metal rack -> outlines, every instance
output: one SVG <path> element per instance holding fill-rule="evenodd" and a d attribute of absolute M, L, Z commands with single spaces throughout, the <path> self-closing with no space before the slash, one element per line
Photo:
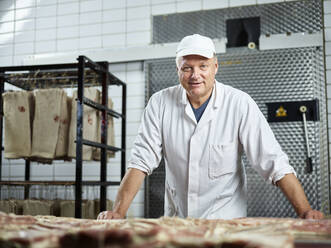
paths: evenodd
<path fill-rule="evenodd" d="M 117 78 L 109 72 L 109 66 L 108 62 L 95 62 L 84 56 L 77 57 L 78 63 L 41 65 L 23 66 L 0 67 L 0 89 L 1 93 L 0 100 L 0 111 L 1 116 L 0 121 L 0 137 L 1 143 L 3 138 L 3 103 L 2 94 L 4 91 L 4 84 L 8 83 L 25 90 L 31 90 L 35 88 L 49 88 L 54 87 L 61 88 L 74 87 L 78 86 L 77 107 L 77 124 L 76 147 L 76 176 L 75 181 L 34 181 L 30 180 L 30 160 L 25 158 L 25 181 L 2 181 L 2 153 L 0 153 L 0 185 L 7 185 L 24 186 L 24 197 L 26 200 L 29 196 L 29 187 L 32 185 L 75 185 L 75 218 L 81 218 L 82 212 L 82 186 L 100 186 L 100 211 L 106 210 L 106 204 L 107 186 L 115 185 L 119 185 L 121 181 L 107 181 L 107 150 L 116 152 L 121 151 L 121 179 L 123 179 L 125 172 L 126 142 L 125 140 L 126 132 L 126 84 Z M 82 149 L 83 145 L 96 147 L 101 149 L 100 168 L 100 181 L 82 181 Z M 83 139 L 83 108 L 84 104 L 102 112 L 101 143 L 91 141 Z M 107 126 L 108 128 L 107 114 L 116 118 L 122 118 L 121 125 L 122 130 L 121 137 L 121 148 L 107 145 Z M 122 87 L 122 113 L 118 113 L 108 108 L 108 85 L 116 85 Z M 102 104 L 97 103 L 85 97 L 84 96 L 84 86 L 100 86 L 100 83 L 102 88 Z M 30 84 L 33 80 L 34 85 Z M 18 75 L 17 72 L 23 72 Z M 65 73 L 64 77 L 61 73 Z"/>

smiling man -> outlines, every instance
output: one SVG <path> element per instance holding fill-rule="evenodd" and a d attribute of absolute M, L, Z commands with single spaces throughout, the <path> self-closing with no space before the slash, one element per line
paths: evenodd
<path fill-rule="evenodd" d="M 215 47 L 211 39 L 200 35 L 194 34 L 183 38 L 177 47 L 176 60 L 177 68 L 180 84 L 160 91 L 151 97 L 144 111 L 140 128 L 132 150 L 131 159 L 128 166 L 128 170 L 122 182 L 112 211 L 101 212 L 98 219 L 124 218 L 133 199 L 140 187 L 146 175 L 150 175 L 164 157 L 166 173 L 165 198 L 164 212 L 166 216 L 174 216 L 213 219 L 227 219 L 247 216 L 246 175 L 240 159 L 244 151 L 252 167 L 267 181 L 278 186 L 290 201 L 299 217 L 316 219 L 323 218 L 323 213 L 311 209 L 304 192 L 295 175 L 295 171 L 289 164 L 287 155 L 282 151 L 261 111 L 251 97 L 245 93 L 216 81 L 215 76 L 218 69 Z"/>

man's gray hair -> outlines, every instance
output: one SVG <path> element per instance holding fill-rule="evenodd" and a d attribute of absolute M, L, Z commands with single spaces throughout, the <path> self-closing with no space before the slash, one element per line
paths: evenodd
<path fill-rule="evenodd" d="M 179 69 L 180 58 L 181 60 L 182 58 L 182 56 L 176 56 L 176 58 L 175 59 L 177 68 Z M 217 57 L 215 53 L 214 54 L 213 58 L 216 59 L 217 62 Z"/>

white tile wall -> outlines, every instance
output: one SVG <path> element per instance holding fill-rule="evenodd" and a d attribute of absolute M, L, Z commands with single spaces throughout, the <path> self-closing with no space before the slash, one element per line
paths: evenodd
<path fill-rule="evenodd" d="M 79 15 L 77 14 L 72 14 L 70 15 L 64 15 L 58 16 L 57 21 L 57 27 L 60 28 L 68 26 L 72 26 L 79 25 Z"/>
<path fill-rule="evenodd" d="M 68 27 L 62 27 L 57 29 L 57 38 L 60 39 L 70 38 L 74 38 L 79 36 L 79 26 L 70 26 Z"/>
<path fill-rule="evenodd" d="M 145 6 L 143 7 L 137 7 L 127 8 L 127 18 L 128 20 L 137 19 L 150 18 L 151 10 L 150 6 Z"/>
<path fill-rule="evenodd" d="M 8 44 L 4 45 L 0 45 L 0 54 L 3 56 L 9 56 L 13 55 L 13 45 L 11 44 Z"/>
<path fill-rule="evenodd" d="M 325 49 L 326 55 L 331 55 L 331 41 L 327 41 L 326 43 L 325 41 Z"/>
<path fill-rule="evenodd" d="M 256 4 L 256 1 L 254 0 L 230 0 L 230 7 L 235 7 L 240 6 L 251 5 Z"/>
<path fill-rule="evenodd" d="M 27 42 L 23 43 L 15 44 L 14 50 L 15 54 L 15 55 L 30 54 L 34 53 L 34 43 L 32 42 Z"/>
<path fill-rule="evenodd" d="M 102 47 L 105 48 L 109 48 L 122 47 L 125 43 L 126 45 L 126 37 L 124 33 L 122 34 L 106 35 L 102 36 Z"/>
<path fill-rule="evenodd" d="M 203 0 L 203 9 L 210 9 L 221 8 L 225 8 L 229 7 L 229 1 L 210 0 Z"/>
<path fill-rule="evenodd" d="M 257 4 L 266 4 L 270 3 L 281 2 L 278 0 L 257 0 Z"/>
<path fill-rule="evenodd" d="M 56 5 L 51 5 L 49 6 L 41 6 L 36 8 L 36 17 L 44 17 L 55 16 L 57 13 L 57 9 Z"/>
<path fill-rule="evenodd" d="M 153 5 L 158 4 L 171 3 L 176 2 L 176 0 L 151 0 L 152 4 Z"/>
<path fill-rule="evenodd" d="M 54 166 L 55 170 L 55 177 L 63 176 L 67 176 L 74 177 L 75 175 L 75 166 L 72 162 L 72 164 L 56 164 L 58 165 Z"/>
<path fill-rule="evenodd" d="M 102 22 L 107 22 L 120 21 L 124 21 L 126 17 L 126 11 L 124 8 L 122 9 L 107 10 L 103 11 L 102 20 Z"/>
<path fill-rule="evenodd" d="M 326 76 L 328 84 L 330 84 L 331 87 L 331 68 L 329 68 L 328 70 L 327 68 L 326 75 Z M 329 95 L 330 97 L 328 98 L 331 98 L 331 94 Z"/>
<path fill-rule="evenodd" d="M 79 16 L 79 21 L 80 25 L 85 24 L 100 23 L 102 19 L 102 12 L 100 11 L 96 12 L 91 12 L 81 13 Z"/>
<path fill-rule="evenodd" d="M 149 5 L 150 0 L 136 0 L 134 1 L 127 1 L 127 7 L 131 7 L 142 6 Z"/>
<path fill-rule="evenodd" d="M 15 24 L 15 32 L 31 30 L 35 30 L 35 19 L 26 19 L 24 20 L 16 21 Z"/>
<path fill-rule="evenodd" d="M 5 22 L 1 23 L 0 29 L 0 33 L 4 33 L 13 32 L 14 30 L 14 22 Z"/>
<path fill-rule="evenodd" d="M 330 99 L 331 99 L 331 85 L 327 85 L 327 98 Z"/>
<path fill-rule="evenodd" d="M 126 70 L 127 72 L 134 71 L 138 71 L 136 70 L 141 71 L 143 68 L 143 62 L 133 62 L 126 64 Z"/>
<path fill-rule="evenodd" d="M 325 28 L 325 40 L 330 41 L 331 39 L 331 27 L 329 28 Z"/>
<path fill-rule="evenodd" d="M 115 1 L 103 0 L 103 8 L 106 9 L 111 9 L 122 8 L 126 8 L 126 1 Z"/>
<path fill-rule="evenodd" d="M 157 15 L 166 14 L 175 13 L 176 11 L 176 4 L 174 3 L 167 3 L 169 4 L 164 4 L 152 5 L 152 10 L 151 8 L 152 15 Z"/>
<path fill-rule="evenodd" d="M 0 9 L 0 22 L 3 22 L 14 21 L 14 10 L 6 11 L 2 11 L 2 9 Z"/>
<path fill-rule="evenodd" d="M 16 6 L 14 7 L 19 8 L 34 7 L 36 4 L 36 0 L 30 0 L 18 1 L 18 0 L 15 2 Z"/>
<path fill-rule="evenodd" d="M 20 32 L 16 32 L 15 39 L 15 43 L 27 42 L 31 42 L 35 40 L 36 31 L 34 30 L 30 31 L 26 31 Z"/>
<path fill-rule="evenodd" d="M 324 0 L 323 4 L 324 6 L 324 13 L 331 13 L 331 1 L 329 0 Z"/>
<path fill-rule="evenodd" d="M 100 11 L 102 8 L 102 0 L 88 0 L 86 1 L 81 1 L 80 6 L 80 10 L 81 14 L 83 12 Z"/>
<path fill-rule="evenodd" d="M 25 8 L 23 9 L 15 9 L 15 20 L 19 20 L 23 19 L 34 18 L 36 13 L 36 9 L 34 8 Z"/>
<path fill-rule="evenodd" d="M 13 64 L 16 65 L 23 65 L 23 59 L 27 57 L 29 55 L 25 54 L 22 54 L 18 55 L 14 54 L 16 55 L 13 57 Z"/>
<path fill-rule="evenodd" d="M 77 2 L 69 2 L 71 3 L 58 4 L 57 7 L 57 14 L 59 15 L 76 14 L 79 12 L 79 3 Z"/>
<path fill-rule="evenodd" d="M 24 177 L 24 171 L 25 167 L 21 165 L 11 165 L 10 168 L 10 176 L 13 177 Z"/>
<path fill-rule="evenodd" d="M 31 177 L 41 177 L 49 174 L 49 172 L 53 172 L 54 168 L 54 165 L 40 164 L 35 164 L 35 165 L 31 167 Z"/>
<path fill-rule="evenodd" d="M 96 48 L 100 48 L 101 46 L 101 37 L 86 37 L 88 38 L 83 38 L 79 39 L 79 47 L 81 50 L 85 49 Z"/>
<path fill-rule="evenodd" d="M 118 21 L 114 22 L 110 22 L 104 23 L 102 25 L 102 34 L 106 34 L 104 35 L 111 34 L 116 34 L 121 33 L 125 34 L 126 30 L 126 22 L 124 21 Z"/>
<path fill-rule="evenodd" d="M 138 20 L 128 21 L 127 24 L 127 30 L 125 31 L 129 32 L 146 31 L 152 30 L 151 29 L 151 21 L 149 17 L 148 19 L 144 19 Z"/>
<path fill-rule="evenodd" d="M 11 55 L 12 56 L 4 56 L 0 57 L 0 65 L 3 66 L 10 64 L 13 64 L 13 58 L 15 58 Z"/>
<path fill-rule="evenodd" d="M 56 26 L 56 19 L 58 18 L 54 17 L 45 17 L 41 18 L 37 18 L 36 21 L 36 29 L 42 29 L 55 28 Z"/>
<path fill-rule="evenodd" d="M 41 1 L 37 1 L 37 6 L 50 5 L 55 5 L 57 2 L 57 0 L 43 0 Z"/>
<path fill-rule="evenodd" d="M 72 2 L 76 2 L 80 0 L 58 0 L 58 3 L 63 3 Z"/>
<path fill-rule="evenodd" d="M 101 34 L 102 26 L 99 22 L 98 24 L 82 25 L 80 26 L 79 33 L 80 37 L 89 36 L 100 36 Z"/>
<path fill-rule="evenodd" d="M 151 33 L 148 31 L 144 31 L 146 32 L 142 32 L 128 33 L 127 36 L 127 41 L 126 41 L 129 46 L 131 45 L 148 44 L 151 42 Z"/>
<path fill-rule="evenodd" d="M 0 9 L 3 10 L 8 10 L 13 9 L 15 8 L 14 3 L 12 0 L 3 0 L 1 1 L 0 2 Z"/>
<path fill-rule="evenodd" d="M 36 41 L 39 42 L 37 41 L 48 40 L 53 40 L 55 43 L 56 35 L 56 29 L 52 28 L 53 29 L 45 29 L 37 30 L 35 34 L 36 36 Z"/>
<path fill-rule="evenodd" d="M 325 13 L 324 18 L 325 27 L 331 27 L 331 14 L 326 14 Z"/>
<path fill-rule="evenodd" d="M 71 51 L 75 51 L 79 49 L 79 39 L 67 39 L 65 40 L 58 40 L 57 43 L 57 51 L 60 52 Z"/>
<path fill-rule="evenodd" d="M 177 5 L 177 11 L 178 13 L 182 12 L 197 11 L 201 9 L 202 5 L 201 1 L 199 0 L 192 0 L 194 1 L 190 1 L 178 2 Z"/>
<path fill-rule="evenodd" d="M 0 65 L 22 64 L 23 59 L 30 55 L 36 54 L 79 51 L 82 55 L 86 50 L 107 49 L 115 49 L 149 44 L 151 40 L 151 15 L 158 15 L 209 9 L 224 8 L 237 6 L 283 2 L 279 0 L 128 0 L 124 1 L 102 0 L 0 0 Z M 127 161 L 130 156 L 130 150 L 138 130 L 145 101 L 144 94 L 145 82 L 142 62 L 135 63 L 124 63 L 111 65 L 111 71 L 118 77 L 128 83 L 128 89 L 127 110 L 128 114 L 127 129 Z M 47 178 L 61 180 L 74 180 L 75 171 L 73 163 L 57 162 L 53 165 L 32 164 L 32 178 Z M 325 29 L 326 49 L 327 84 L 329 113 L 328 118 L 331 124 L 331 56 L 330 52 L 331 34 L 331 0 L 324 0 L 324 6 L 326 31 Z M 3 175 L 9 179 L 23 179 L 23 167 L 22 160 L 10 161 L 6 160 L 2 169 Z M 143 191 L 140 191 L 135 198 L 133 203 L 129 210 L 128 215 L 143 216 Z M 117 153 L 109 162 L 108 177 L 117 180 L 120 173 L 120 157 Z M 97 179 L 99 172 L 99 166 L 96 162 L 84 164 L 84 178 Z M 121 111 L 121 88 L 113 86 L 110 90 L 110 94 L 113 99 L 115 110 Z M 120 120 L 115 120 L 116 144 L 120 145 Z M 118 187 L 111 187 L 107 194 L 114 201 Z"/>
<path fill-rule="evenodd" d="M 54 40 L 50 40 L 46 41 L 37 41 L 35 44 L 36 53 L 51 53 L 56 51 L 56 41 Z"/>
<path fill-rule="evenodd" d="M 118 64 L 111 64 L 109 65 L 109 69 L 112 73 L 113 74 L 117 77 L 118 77 L 118 73 L 125 73 L 127 67 L 126 64 L 122 63 Z M 113 87 L 117 87 L 115 86 L 110 86 Z M 135 62 L 134 64 L 136 64 Z"/>
<path fill-rule="evenodd" d="M 331 56 L 326 56 L 326 67 L 327 69 L 331 69 Z"/>
<path fill-rule="evenodd" d="M 4 34 L 0 34 L 0 44 L 5 44 L 12 43 L 14 39 L 14 33 L 6 33 Z"/>

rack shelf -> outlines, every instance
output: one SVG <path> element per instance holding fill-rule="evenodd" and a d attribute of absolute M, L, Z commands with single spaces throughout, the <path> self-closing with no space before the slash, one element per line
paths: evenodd
<path fill-rule="evenodd" d="M 55 87 L 59 88 L 78 87 L 77 108 L 77 121 L 76 146 L 76 176 L 75 181 L 30 181 L 30 161 L 25 159 L 25 181 L 2 181 L 2 153 L 0 153 L 0 185 L 24 186 L 24 195 L 26 200 L 29 196 L 29 187 L 32 185 L 71 185 L 75 186 L 75 218 L 81 218 L 82 206 L 82 186 L 90 185 L 95 186 L 100 186 L 100 211 L 106 210 L 106 202 L 107 186 L 115 185 L 119 185 L 120 182 L 107 181 L 107 150 L 117 152 L 121 152 L 121 179 L 123 179 L 125 172 L 126 142 L 125 143 L 126 129 L 126 84 L 109 72 L 109 66 L 108 62 L 95 62 L 85 56 L 79 56 L 77 59 L 79 63 L 20 66 L 0 67 L 0 89 L 1 93 L 0 100 L 0 117 L 3 117 L 3 103 L 2 94 L 4 91 L 4 84 L 8 83 L 25 90 L 31 90 L 37 88 L 50 88 Z M 82 178 L 82 149 L 83 145 L 97 147 L 101 149 L 100 167 L 100 181 L 83 181 Z M 84 104 L 102 112 L 101 143 L 91 141 L 83 139 L 83 108 Z M 107 145 L 107 115 L 122 119 L 121 147 L 116 147 Z M 108 108 L 108 85 L 116 85 L 122 87 L 122 113 L 118 113 Z M 102 104 L 97 103 L 85 97 L 84 96 L 84 86 L 99 86 L 102 85 Z M 2 143 L 3 133 L 3 118 L 0 118 L 0 138 Z M 34 85 L 30 84 L 33 80 Z"/>
<path fill-rule="evenodd" d="M 0 185 L 22 186 L 33 185 L 59 185 L 68 186 L 75 185 L 76 183 L 76 181 L 0 181 Z M 121 182 L 116 182 L 108 181 L 104 182 L 96 181 L 82 181 L 82 185 L 91 186 L 97 186 L 101 185 L 106 186 L 110 186 L 119 185 L 120 183 Z"/>

